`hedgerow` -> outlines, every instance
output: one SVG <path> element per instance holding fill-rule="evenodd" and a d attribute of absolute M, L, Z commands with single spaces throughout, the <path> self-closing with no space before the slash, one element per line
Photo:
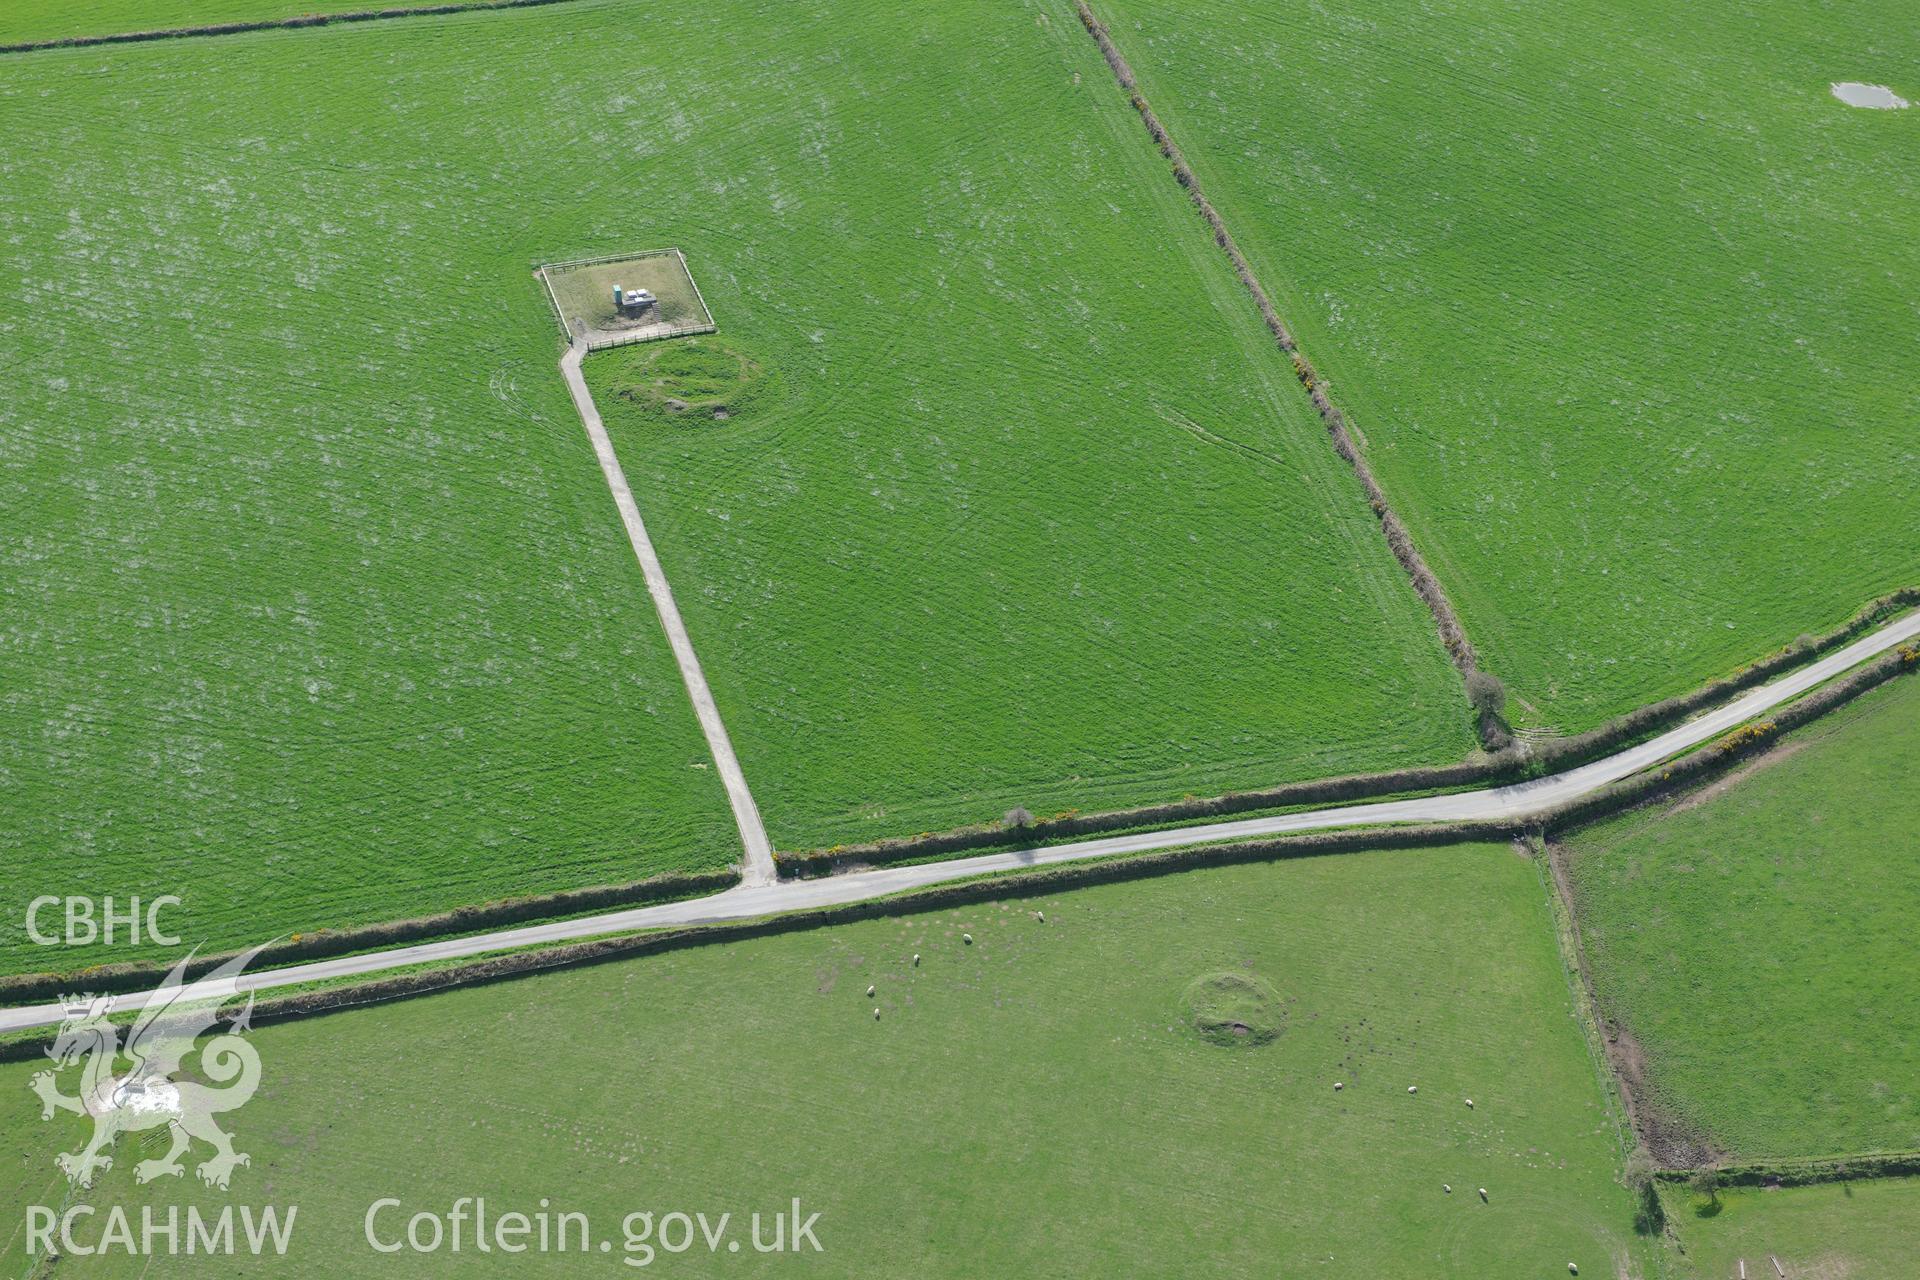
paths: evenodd
<path fill-rule="evenodd" d="M 781 852 L 775 858 L 784 876 L 827 875 L 854 865 L 887 865 L 960 852 L 1073 838 L 1108 832 L 1178 824 L 1264 810 L 1372 799 L 1419 792 L 1501 784 L 1556 772 L 1611 753 L 1831 651 L 1920 602 L 1920 587 L 1902 589 L 1870 602 L 1839 627 L 1818 636 L 1801 636 L 1796 642 L 1700 689 L 1630 712 L 1584 734 L 1501 751 L 1485 759 L 1446 766 L 1421 767 L 1297 783 L 1090 814 L 1074 810 L 1036 819 L 1016 830 L 1002 824 L 989 824 L 816 850 Z"/>
<path fill-rule="evenodd" d="M 462 907 L 448 912 L 357 927 L 295 933 L 264 948 L 252 963 L 255 970 L 506 927 L 528 922 L 679 900 L 721 892 L 738 882 L 733 871 L 699 873 L 671 873 L 631 883 L 533 895 Z M 97 994 L 150 989 L 171 969 L 170 963 L 130 962 L 95 966 L 67 973 L 42 973 L 0 977 L 0 1004 L 23 1004 L 80 991 Z M 205 973 L 242 953 L 230 952 L 195 958 L 189 976 Z"/>
<path fill-rule="evenodd" d="M 61 48 L 73 48 L 199 37 L 221 36 L 279 29 L 299 29 L 400 18 L 433 16 L 484 10 L 527 8 L 566 3 L 570 0 L 461 0 L 451 3 L 438 3 L 330 13 L 308 13 L 282 17 L 123 32 L 93 33 L 0 44 L 0 55 Z"/>
<path fill-rule="evenodd" d="M 1215 242 L 1227 255 L 1241 284 L 1252 294 L 1261 317 L 1281 350 L 1290 356 L 1296 373 L 1333 440 L 1334 448 L 1358 476 L 1391 550 L 1433 616 L 1443 642 L 1463 676 L 1470 677 L 1478 670 L 1477 656 L 1450 600 L 1420 553 L 1409 531 L 1394 510 L 1353 438 L 1344 414 L 1331 402 L 1320 379 L 1284 323 L 1180 151 L 1139 90 L 1131 68 L 1085 0 L 1075 0 L 1080 21 L 1095 41 L 1162 155 L 1169 159 L 1175 178 L 1213 232 Z M 1503 749 L 1511 740 L 1497 717 L 1479 716 L 1483 744 L 1490 750 Z"/>
<path fill-rule="evenodd" d="M 681 947 L 721 943 L 951 905 L 1041 895 L 1090 884 L 1149 878 L 1200 867 L 1329 855 L 1373 849 L 1426 848 L 1557 833 L 1699 781 L 1822 714 L 1899 675 L 1920 672 L 1920 646 L 1905 646 L 1785 707 L 1768 720 L 1742 728 L 1660 770 L 1638 776 L 1543 817 L 1524 820 L 1344 829 L 1209 845 L 989 875 L 882 898 L 731 923 L 646 932 L 547 949 L 525 951 L 435 971 L 407 974 L 341 988 L 270 999 L 258 1005 L 253 1019 L 259 1023 L 334 1011 L 461 986 L 498 981 L 554 968 L 607 961 Z M 1911 1154 L 1805 1164 L 1807 1180 L 1820 1180 L 1814 1166 L 1905 1168 Z M 42 1041 L 29 1038 L 0 1043 L 0 1062 L 38 1056 Z M 1780 1165 L 1754 1165 L 1755 1177 L 1779 1176 Z"/>

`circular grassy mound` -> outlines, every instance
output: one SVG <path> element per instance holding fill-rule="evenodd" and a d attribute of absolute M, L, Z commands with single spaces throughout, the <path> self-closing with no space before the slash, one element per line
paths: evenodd
<path fill-rule="evenodd" d="M 1229 1047 L 1262 1045 L 1273 1042 L 1284 1031 L 1285 1009 L 1278 995 L 1265 980 L 1244 972 L 1218 972 L 1200 976 L 1187 986 L 1182 1000 L 1187 1022 L 1199 1037 L 1209 1043 Z"/>
<path fill-rule="evenodd" d="M 767 376 L 762 364 L 710 334 L 617 348 L 610 356 L 614 393 L 623 400 L 661 416 L 693 421 L 724 421 L 743 416 L 765 397 Z"/>

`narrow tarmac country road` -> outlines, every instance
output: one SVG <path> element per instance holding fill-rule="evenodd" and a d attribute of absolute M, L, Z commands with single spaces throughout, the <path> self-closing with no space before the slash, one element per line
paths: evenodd
<path fill-rule="evenodd" d="M 1561 774 L 1495 788 L 1403 800 L 1367 803 L 1119 836 L 801 881 L 753 880 L 707 898 L 644 907 L 326 960 L 189 986 L 185 998 L 210 998 L 377 973 L 407 966 L 658 927 L 694 925 L 746 919 L 795 910 L 856 902 L 978 875 L 1108 856 L 1330 828 L 1517 818 L 1550 810 L 1723 734 L 1863 662 L 1920 635 L 1920 612 L 1897 620 L 1832 654 L 1642 744 Z M 0 1011 L 0 1032 L 59 1024 L 64 1008 L 56 1003 Z M 134 993 L 115 1000 L 116 1012 L 141 1008 L 148 997 Z"/>
<path fill-rule="evenodd" d="M 603 423 L 580 370 L 588 348 L 584 337 L 577 337 L 559 362 L 573 401 L 590 438 L 635 553 L 733 811 L 744 848 L 744 885 L 771 885 L 777 878 L 771 844 L 690 640 L 666 578 Z"/>

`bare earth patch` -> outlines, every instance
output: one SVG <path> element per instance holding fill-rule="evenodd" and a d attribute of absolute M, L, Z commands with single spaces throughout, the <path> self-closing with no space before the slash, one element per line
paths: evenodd
<path fill-rule="evenodd" d="M 1859 108 L 1889 110 L 1905 109 L 1911 105 L 1907 100 L 1898 96 L 1885 86 L 1848 81 L 1835 83 L 1830 87 L 1833 96 L 1850 106 Z"/>
<path fill-rule="evenodd" d="M 1628 1118 L 1655 1162 L 1667 1168 L 1693 1168 L 1712 1162 L 1718 1155 L 1710 1142 L 1694 1128 L 1681 1121 L 1653 1099 L 1648 1058 L 1634 1035 L 1604 1008 L 1595 989 L 1580 933 L 1578 911 L 1569 866 L 1574 850 L 1556 841 L 1547 841 L 1546 852 L 1554 885 L 1573 925 L 1574 964 L 1596 1012 L 1607 1061 L 1617 1081 Z"/>
<path fill-rule="evenodd" d="M 1669 815 L 1687 812 L 1725 794 L 1743 781 L 1798 754 L 1818 739 L 1805 736 L 1785 742 L 1764 753 L 1710 785 L 1684 795 L 1672 805 Z"/>

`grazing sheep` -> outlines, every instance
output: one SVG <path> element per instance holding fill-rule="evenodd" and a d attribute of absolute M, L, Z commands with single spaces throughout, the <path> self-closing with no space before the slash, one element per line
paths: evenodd
<path fill-rule="evenodd" d="M 973 944 L 973 939 L 970 933 L 963 933 L 963 940 L 964 944 L 969 946 Z"/>
<path fill-rule="evenodd" d="M 1488 1193 L 1486 1188 L 1482 1187 L 1478 1189 L 1478 1196 L 1484 1201 L 1488 1201 Z"/>
<path fill-rule="evenodd" d="M 1417 1086 L 1412 1086 L 1410 1085 L 1407 1090 L 1408 1094 L 1412 1095 L 1417 1093 Z"/>
<path fill-rule="evenodd" d="M 1344 1086 L 1344 1082 L 1335 1082 L 1333 1086 L 1334 1091 L 1338 1092 L 1343 1090 Z"/>
<path fill-rule="evenodd" d="M 1037 911 L 1036 915 L 1038 922 L 1045 923 L 1045 918 L 1044 911 Z"/>
<path fill-rule="evenodd" d="M 870 998 L 874 996 L 876 991 L 876 986 L 871 984 L 866 990 L 866 995 Z"/>
<path fill-rule="evenodd" d="M 877 1006 L 873 1010 L 873 1016 L 875 1020 L 879 1020 L 881 1017 L 881 1011 Z"/>
<path fill-rule="evenodd" d="M 1464 1100 L 1467 1108 L 1472 1110 L 1474 1107 L 1474 1102 L 1470 1097 Z"/>
<path fill-rule="evenodd" d="M 915 953 L 912 958 L 912 962 L 915 967 L 918 967 L 922 958 L 919 953 Z"/>
<path fill-rule="evenodd" d="M 1443 1184 L 1443 1192 L 1450 1195 L 1451 1193 L 1451 1188 L 1450 1184 Z"/>
<path fill-rule="evenodd" d="M 1578 1267 L 1576 1263 L 1570 1261 L 1567 1265 L 1570 1274 L 1578 1276 Z"/>

